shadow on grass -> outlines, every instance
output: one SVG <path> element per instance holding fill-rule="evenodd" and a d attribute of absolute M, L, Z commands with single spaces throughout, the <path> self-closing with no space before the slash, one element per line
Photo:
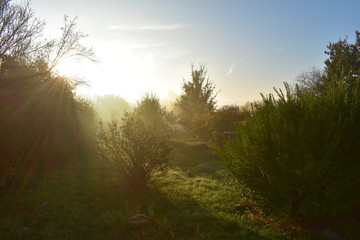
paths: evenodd
<path fill-rule="evenodd" d="M 145 191 L 134 193 L 124 191 L 116 175 L 105 174 L 96 159 L 83 159 L 77 164 L 55 171 L 41 179 L 28 190 L 20 193 L 8 193 L 0 196 L 0 239 L 4 240 L 9 239 L 84 239 L 88 240 L 107 239 L 150 239 L 252 239 L 256 240 L 275 239 L 296 239 L 294 238 L 284 238 L 281 232 L 269 230 L 264 226 L 260 226 L 228 210 L 226 204 L 231 194 L 213 179 L 219 167 L 216 157 L 206 145 L 175 142 L 174 154 L 170 164 L 183 170 L 171 170 L 166 174 L 155 176 L 151 186 Z M 130 223 L 128 218 L 139 213 L 148 215 L 148 221 L 144 224 L 136 224 Z M 189 172 L 195 176 L 189 177 Z"/>
<path fill-rule="evenodd" d="M 108 234 L 107 239 L 114 239 L 118 238 L 125 239 L 206 239 L 258 239 L 256 240 L 273 239 L 268 236 L 263 236 L 255 229 L 241 225 L 236 217 L 229 217 L 221 213 L 215 213 L 205 206 L 203 206 L 194 198 L 188 193 L 175 190 L 170 192 L 161 188 L 156 187 L 145 192 L 129 193 L 126 195 L 127 200 L 118 205 L 118 212 L 112 212 L 119 218 L 117 221 L 122 222 L 122 227 L 114 228 Z M 148 222 L 141 224 L 133 224 L 128 222 L 127 218 L 136 214 L 145 214 L 148 218 Z"/>
<path fill-rule="evenodd" d="M 59 166 L 50 170 L 42 167 L 33 170 L 34 174 L 28 178 L 27 182 L 20 188 L 1 193 L 0 200 L 0 239 L 4 240 L 7 239 L 101 239 L 98 234 L 95 238 L 93 234 L 97 226 L 96 222 L 97 216 L 96 206 L 92 200 L 94 197 L 94 188 L 99 185 L 99 180 L 98 173 L 94 174 L 95 172 L 89 164 L 88 156 L 79 156 L 76 161 Z"/>

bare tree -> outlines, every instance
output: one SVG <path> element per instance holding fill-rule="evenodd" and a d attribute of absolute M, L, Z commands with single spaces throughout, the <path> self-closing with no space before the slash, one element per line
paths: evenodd
<path fill-rule="evenodd" d="M 94 52 L 92 48 L 83 46 L 80 41 L 88 36 L 82 32 L 77 29 L 77 17 L 70 20 L 68 16 L 64 16 L 64 25 L 61 29 L 63 33 L 59 39 L 54 39 L 48 42 L 44 47 L 48 49 L 47 61 L 49 65 L 49 70 L 51 70 L 60 63 L 62 59 L 67 58 L 77 57 L 84 58 L 88 59 L 92 61 L 97 61 Z"/>
<path fill-rule="evenodd" d="M 34 11 L 30 7 L 28 2 L 23 5 L 11 4 L 9 0 L 0 0 L 0 59 L 4 59 L 4 56 L 9 55 L 18 58 L 26 56 L 35 51 L 38 47 L 37 40 L 42 33 L 45 22 L 41 21 L 34 17 Z"/>
<path fill-rule="evenodd" d="M 312 67 L 310 71 L 306 72 L 301 72 L 295 79 L 295 80 L 299 87 L 303 89 L 307 89 L 314 92 L 314 93 L 318 93 L 323 89 L 324 85 L 324 80 L 325 74 L 324 70 L 319 69 L 315 67 Z"/>
<path fill-rule="evenodd" d="M 64 15 L 64 24 L 61 29 L 62 33 L 58 39 L 42 40 L 41 42 L 40 38 L 44 30 L 45 22 L 34 17 L 34 12 L 30 7 L 30 1 L 22 5 L 16 4 L 12 4 L 10 0 L 0 0 L 0 61 L 6 56 L 10 56 L 17 59 L 22 59 L 30 62 L 36 60 L 43 60 L 48 66 L 48 71 L 52 71 L 64 58 L 79 57 L 88 59 L 92 61 L 96 61 L 95 54 L 92 48 L 83 46 L 80 41 L 88 36 L 77 29 L 77 17 L 70 19 Z"/>

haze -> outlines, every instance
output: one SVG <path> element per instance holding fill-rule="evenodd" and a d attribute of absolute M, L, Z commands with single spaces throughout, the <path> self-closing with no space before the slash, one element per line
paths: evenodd
<path fill-rule="evenodd" d="M 130 101 L 136 100 L 148 92 L 156 93 L 161 99 L 173 99 L 180 94 L 183 79 L 190 79 L 190 64 L 205 64 L 211 81 L 216 85 L 216 89 L 221 91 L 217 97 L 219 104 L 243 103 L 261 98 L 259 93 L 270 93 L 273 87 L 282 87 L 283 82 L 292 82 L 296 75 L 314 66 L 321 68 L 326 57 L 324 52 L 329 41 L 335 42 L 341 37 L 348 35 L 350 42 L 355 37 L 354 30 L 359 29 L 360 17 L 358 13 L 360 3 L 356 1 L 341 2 L 337 1 L 164 1 L 99 1 L 87 0 L 71 1 L 67 0 L 57 1 L 33 0 L 31 5 L 37 17 L 45 20 L 47 24 L 45 32 L 51 36 L 59 35 L 64 13 L 70 17 L 78 16 L 78 28 L 89 36 L 84 44 L 92 46 L 100 61 L 96 64 L 87 62 L 65 61 L 57 69 L 67 75 L 76 75 L 89 81 L 91 88 L 82 88 L 77 91 L 83 95 L 116 94 Z"/>

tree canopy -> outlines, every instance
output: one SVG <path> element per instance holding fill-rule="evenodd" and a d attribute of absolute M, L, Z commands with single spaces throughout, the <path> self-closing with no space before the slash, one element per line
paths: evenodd
<path fill-rule="evenodd" d="M 191 68 L 191 80 L 183 82 L 182 88 L 183 92 L 181 96 L 177 99 L 176 106 L 179 111 L 180 123 L 190 130 L 198 135 L 202 135 L 205 124 L 206 118 L 209 113 L 215 110 L 216 106 L 216 101 L 215 99 L 217 94 L 215 91 L 215 86 L 209 79 L 206 75 L 207 73 L 205 66 L 201 65 L 197 70 L 193 65 Z"/>
<path fill-rule="evenodd" d="M 326 84 L 332 83 L 340 81 L 345 81 L 349 85 L 353 85 L 355 80 L 360 78 L 360 32 L 356 30 L 356 40 L 354 44 L 349 43 L 346 38 L 335 43 L 331 43 L 327 46 L 328 50 L 324 52 L 330 57 L 325 61 Z"/>

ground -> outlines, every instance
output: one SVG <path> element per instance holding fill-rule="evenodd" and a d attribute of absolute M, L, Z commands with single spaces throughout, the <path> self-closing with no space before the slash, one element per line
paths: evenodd
<path fill-rule="evenodd" d="M 264 216 L 254 202 L 246 199 L 242 188 L 237 185 L 226 173 L 212 149 L 206 143 L 176 140 L 172 140 L 173 151 L 170 158 L 169 169 L 166 173 L 155 173 L 146 189 L 135 192 L 123 190 L 114 169 L 109 169 L 95 158 L 84 155 L 80 156 L 78 160 L 61 168 L 51 170 L 45 174 L 40 174 L 34 179 L 32 184 L 19 191 L 8 191 L 1 194 L 0 201 L 0 239 L 67 239 L 169 239 L 252 239 L 256 240 L 279 239 L 319 239 L 319 237 L 291 223 Z M 141 223 L 132 223 L 128 218 L 137 214 L 144 214 L 147 218 Z"/>

